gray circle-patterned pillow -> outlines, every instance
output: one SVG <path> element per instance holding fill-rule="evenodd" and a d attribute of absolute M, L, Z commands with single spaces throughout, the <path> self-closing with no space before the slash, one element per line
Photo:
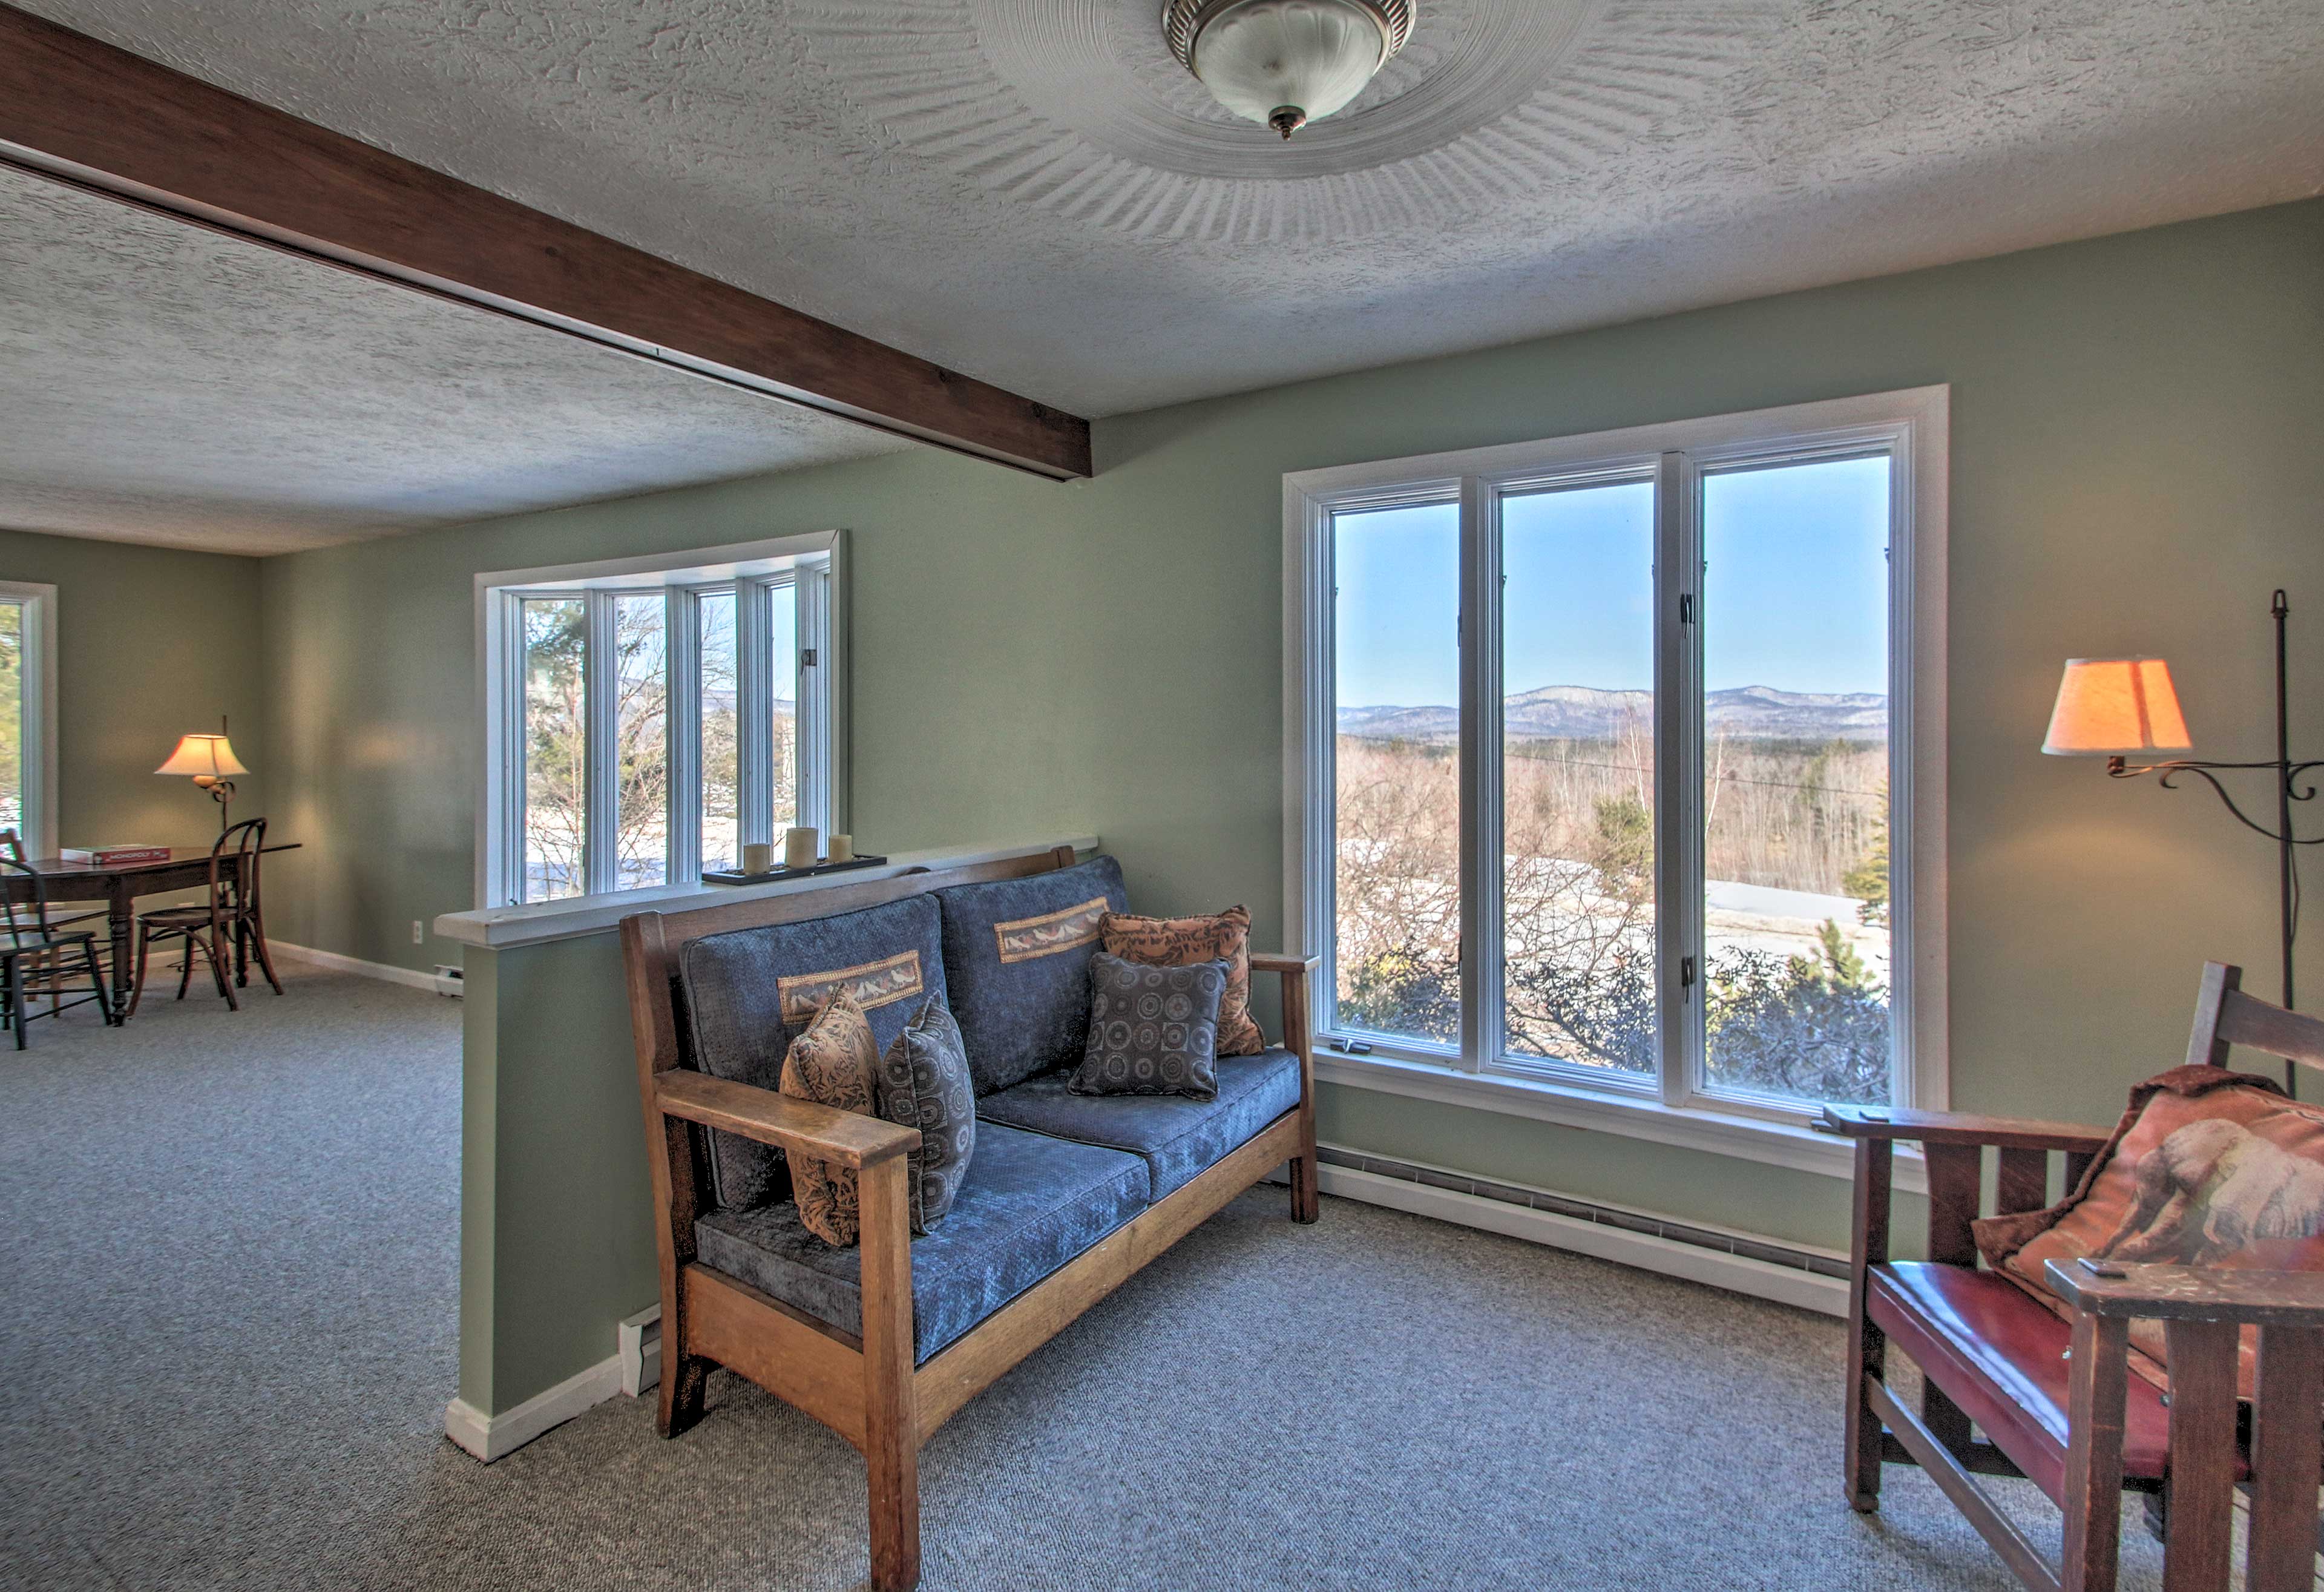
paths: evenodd
<path fill-rule="evenodd" d="M 1092 1002 L 1087 1050 L 1068 1087 L 1083 1095 L 1179 1095 L 1203 1100 L 1215 1099 L 1218 1018 L 1231 968 L 1227 960 L 1216 960 L 1176 967 L 1144 966 L 1100 951 L 1090 959 Z"/>
<path fill-rule="evenodd" d="M 947 1213 L 965 1176 L 975 1138 L 974 1095 L 961 1030 L 942 998 L 931 995 L 882 1055 L 875 1089 L 878 1114 L 886 1120 L 920 1130 L 923 1145 L 908 1156 L 908 1189 L 912 1231 L 925 1235 Z"/>

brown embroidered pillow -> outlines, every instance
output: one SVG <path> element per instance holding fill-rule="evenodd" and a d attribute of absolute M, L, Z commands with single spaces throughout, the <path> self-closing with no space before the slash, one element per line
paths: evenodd
<path fill-rule="evenodd" d="M 831 998 L 807 1029 L 791 1041 L 783 1063 L 779 1088 L 783 1095 L 865 1115 L 874 1115 L 874 1089 L 881 1060 L 868 1019 L 852 995 L 843 988 Z M 809 1232 L 835 1247 L 853 1246 L 859 1239 L 858 1174 L 854 1170 L 793 1153 L 790 1157 L 794 1190 L 802 1221 Z"/>
<path fill-rule="evenodd" d="M 1179 967 L 1222 959 L 1228 966 L 1227 983 L 1218 1013 L 1216 1053 L 1221 1056 L 1255 1055 L 1266 1048 L 1264 1035 L 1250 1014 L 1249 912 L 1240 903 L 1217 915 L 1162 919 L 1107 912 L 1101 928 L 1103 951 L 1145 966 Z"/>
<path fill-rule="evenodd" d="M 2063 1317 L 2070 1311 L 2046 1287 L 2044 1263 L 2089 1256 L 2124 1262 L 2288 1271 L 2324 1271 L 2324 1108 L 2289 1099 L 2266 1078 L 2199 1066 L 2176 1069 L 2140 1084 L 2107 1148 L 2063 1202 L 2042 1211 L 1982 1219 L 1975 1225 L 1977 1245 L 1989 1264 Z M 2161 1322 L 2135 1321 L 2131 1328 L 2134 1366 L 2152 1381 L 2164 1382 L 2165 1354 Z M 2245 1329 L 2241 1392 L 2250 1397 L 2256 1328 Z"/>

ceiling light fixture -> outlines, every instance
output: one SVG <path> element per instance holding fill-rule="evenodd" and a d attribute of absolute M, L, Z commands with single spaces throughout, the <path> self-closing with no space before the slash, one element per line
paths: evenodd
<path fill-rule="evenodd" d="M 1414 0 L 1167 0 L 1161 21 L 1173 53 L 1227 110 L 1272 127 L 1287 140 L 1299 126 L 1335 113 L 1354 99 L 1410 35 Z"/>

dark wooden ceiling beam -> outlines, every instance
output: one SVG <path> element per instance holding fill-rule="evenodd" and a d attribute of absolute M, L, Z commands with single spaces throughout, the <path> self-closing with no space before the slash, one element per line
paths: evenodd
<path fill-rule="evenodd" d="M 0 7 L 0 161 L 105 191 L 318 259 L 436 292 L 888 430 L 1061 479 L 1092 473 L 1088 421 L 973 379 L 2 4 Z"/>

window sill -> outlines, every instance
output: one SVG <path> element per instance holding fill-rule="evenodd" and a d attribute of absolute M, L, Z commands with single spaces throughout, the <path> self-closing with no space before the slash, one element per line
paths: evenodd
<path fill-rule="evenodd" d="M 1099 843 L 1095 836 L 1063 837 L 1041 843 L 942 848 L 893 855 L 884 865 L 756 885 L 682 884 L 572 897 L 558 901 L 445 914 L 435 920 L 435 933 L 464 944 L 495 949 L 580 937 L 613 930 L 623 918 L 644 912 L 676 912 L 763 897 L 785 895 L 897 877 L 913 872 L 949 868 L 1047 852 L 1065 843 L 1081 852 L 1095 851 Z"/>
<path fill-rule="evenodd" d="M 1701 1109 L 1672 1107 L 1654 1100 L 1605 1094 L 1539 1079 L 1461 1071 L 1448 1067 L 1378 1056 L 1352 1057 L 1318 1049 L 1314 1061 L 1317 1078 L 1337 1085 L 1541 1121 L 1845 1180 L 1853 1177 L 1854 1153 L 1850 1143 L 1791 1123 Z M 1916 1148 L 1898 1146 L 1895 1185 L 1901 1192 L 1926 1193 L 1924 1164 Z"/>

